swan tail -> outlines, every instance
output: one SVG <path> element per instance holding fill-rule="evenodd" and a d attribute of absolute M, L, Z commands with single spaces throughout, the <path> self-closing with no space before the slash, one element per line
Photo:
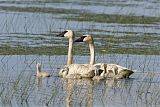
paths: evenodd
<path fill-rule="evenodd" d="M 127 78 L 131 77 L 129 76 L 134 73 L 134 71 L 129 69 L 125 69 L 121 70 L 118 74 L 113 77 L 116 79 L 120 79 Z"/>

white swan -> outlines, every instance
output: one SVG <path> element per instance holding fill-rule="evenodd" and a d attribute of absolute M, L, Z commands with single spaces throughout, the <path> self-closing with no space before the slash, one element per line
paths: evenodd
<path fill-rule="evenodd" d="M 72 47 L 73 49 L 74 36 L 74 32 L 71 30 L 67 30 L 63 32 L 57 35 L 57 36 L 62 37 L 64 37 L 68 39 L 69 41 L 68 54 L 68 58 L 67 65 L 73 64 L 72 63 L 72 54 L 73 50 Z"/>
<path fill-rule="evenodd" d="M 90 50 L 91 54 L 91 59 L 89 60 L 91 60 L 90 64 L 72 64 L 72 51 L 74 39 L 74 32 L 71 30 L 67 30 L 57 35 L 58 36 L 64 37 L 68 39 L 69 41 L 68 56 L 68 58 L 67 65 L 66 65 L 60 70 L 59 75 L 59 76 L 67 78 L 75 78 L 88 77 L 92 77 L 96 74 L 97 70 L 97 66 L 96 68 L 93 64 L 94 64 L 94 51 L 93 44 L 91 44 L 89 45 L 90 49 L 93 49 L 93 50 Z"/>
<path fill-rule="evenodd" d="M 92 79 L 96 79 L 100 78 L 103 79 L 103 77 L 110 77 L 110 76 L 117 79 L 120 78 L 129 78 L 129 76 L 133 73 L 134 73 L 133 71 L 125 67 L 119 66 L 121 65 L 113 64 L 109 64 L 99 63 L 94 65 L 96 66 L 94 67 L 99 67 L 97 68 L 103 70 L 103 71 L 100 76 L 96 76 Z M 93 38 L 89 35 L 83 35 L 83 36 L 76 40 L 74 41 L 77 42 L 85 42 L 89 44 L 90 50 L 91 51 L 93 51 L 93 52 L 90 52 L 91 56 L 91 59 L 94 55 L 94 53 L 93 49 L 94 51 L 94 43 Z M 94 64 L 94 60 L 90 60 L 90 64 Z M 111 75 L 111 74 L 112 71 L 112 74 L 115 74 L 113 75 Z"/>
<path fill-rule="evenodd" d="M 39 63 L 37 63 L 36 68 L 36 72 L 37 72 L 36 76 L 39 77 L 50 77 L 50 74 L 47 72 L 45 72 L 41 71 L 41 64 Z"/>

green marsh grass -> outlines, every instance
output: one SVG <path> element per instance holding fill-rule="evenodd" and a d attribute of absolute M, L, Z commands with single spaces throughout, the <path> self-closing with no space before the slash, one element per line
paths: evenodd
<path fill-rule="evenodd" d="M 160 39 L 158 36 L 154 36 L 146 34 L 147 35 L 141 36 L 122 36 L 120 37 L 108 35 L 96 35 L 92 34 L 93 38 L 97 38 L 95 39 L 95 43 L 100 43 L 103 45 L 98 45 L 94 48 L 96 48 L 96 52 L 101 53 L 111 53 L 130 54 L 134 54 L 143 55 L 141 54 L 148 55 L 160 55 L 160 49 L 158 46 L 159 41 Z M 8 44 L 9 45 L 3 45 L 0 49 L 0 54 L 3 55 L 25 55 L 34 54 L 43 55 L 41 54 L 50 55 L 63 55 L 67 54 L 67 50 L 68 42 L 63 43 L 63 41 L 49 41 L 49 39 L 41 38 L 37 37 L 33 38 L 35 37 L 29 39 L 33 40 L 48 40 L 43 42 L 44 43 L 49 44 L 52 46 L 41 46 L 35 47 L 25 46 L 21 46 L 20 42 L 16 45 L 19 47 L 12 47 Z M 86 44 L 80 45 L 75 44 L 74 49 L 75 49 L 74 54 L 79 55 L 84 55 L 89 53 L 88 51 L 88 47 Z M 62 44 L 65 46 L 55 46 L 51 44 L 61 45 Z M 39 45 L 39 43 L 35 44 L 38 45 Z M 83 49 L 83 53 L 81 52 Z M 101 39 L 102 38 L 104 39 Z"/>
<path fill-rule="evenodd" d="M 71 80 L 72 83 L 69 84 L 69 80 L 64 80 L 58 77 L 52 76 L 47 82 L 51 83 L 43 87 L 37 85 L 35 81 L 35 77 L 33 72 L 29 70 L 29 74 L 25 74 L 23 71 L 16 77 L 6 80 L 1 79 L 0 98 L 0 106 L 13 106 L 15 102 L 19 107 L 34 106 L 44 106 L 51 107 L 59 105 L 62 106 L 70 105 L 77 106 L 92 106 L 96 103 L 101 104 L 104 106 L 114 106 L 114 104 L 127 107 L 128 105 L 137 107 L 140 106 L 155 106 L 160 105 L 160 93 L 159 74 L 153 73 L 149 73 L 145 71 L 145 67 L 147 67 L 150 59 L 146 58 L 143 63 L 144 63 L 141 74 L 134 73 L 131 77 L 131 79 L 121 80 L 117 80 L 107 79 L 97 83 L 91 80 L 88 83 L 84 81 L 79 82 L 78 80 Z M 156 46 L 152 45 L 147 46 L 148 43 L 153 44 L 158 44 L 160 39 L 158 36 L 154 36 L 151 34 L 144 34 L 144 36 L 136 36 L 137 32 L 118 32 L 114 31 L 110 33 L 118 33 L 131 34 L 134 36 L 123 36 L 119 37 L 107 35 L 92 35 L 96 38 L 95 40 L 97 53 L 102 53 L 106 54 L 111 53 L 130 54 L 147 55 L 160 55 L 160 48 Z M 63 9 L 58 9 L 43 7 L 44 8 L 36 7 L 24 7 L 4 6 L 0 6 L 0 9 L 5 11 L 8 14 L 7 12 L 14 12 L 21 13 L 30 12 L 34 14 L 43 14 L 47 13 L 54 14 L 73 14 L 73 16 L 63 17 L 59 20 L 68 21 L 86 22 L 85 21 L 93 22 L 106 23 L 110 23 L 133 24 L 145 24 L 152 24 L 159 23 L 160 17 L 129 16 L 125 15 L 118 15 L 98 14 L 88 13 L 83 10 L 69 9 L 71 10 Z M 63 44 L 66 46 L 40 46 L 34 47 L 27 45 L 22 47 L 21 43 L 17 45 L 19 47 L 14 47 L 9 44 L 10 41 L 7 41 L 6 45 L 0 46 L 0 55 L 4 55 L 5 58 L 7 54 L 8 55 L 61 55 L 67 55 L 68 47 L 68 43 L 54 41 L 48 42 L 46 43 L 50 44 Z M 88 45 L 84 44 L 85 45 L 76 45 L 74 48 L 74 55 L 89 55 Z M 21 39 L 40 40 L 45 41 L 50 39 L 45 39 L 45 37 L 34 37 L 34 33 L 32 37 L 27 37 L 30 34 L 26 32 L 25 37 L 14 37 Z M 24 2 L 5 1 L 10 3 L 25 4 Z M 81 29 L 87 32 L 91 32 L 95 29 L 86 29 L 84 30 L 82 25 Z M 49 34 L 38 34 L 45 36 L 54 36 L 57 34 Z M 128 66 L 133 66 L 134 62 L 134 58 L 130 64 L 126 62 Z M 110 32 L 97 29 L 96 31 L 100 33 L 103 32 Z M 143 43 L 139 45 L 132 45 L 136 42 Z M 50 1 L 38 1 L 42 3 L 48 2 L 53 3 Z M 81 3 L 85 5 L 91 4 L 88 2 Z M 47 61 L 42 59 L 40 60 L 46 64 L 48 60 Z M 110 59 L 116 62 L 116 57 Z M 37 1 L 31 2 L 28 1 L 28 3 L 37 3 Z M 100 3 L 91 3 L 95 5 Z M 27 61 L 29 63 L 33 64 L 33 62 Z M 9 64 L 7 61 L 6 63 L 7 67 Z M 27 27 L 26 26 L 26 31 L 29 31 Z M 57 65 L 55 63 L 55 68 L 56 70 Z M 142 64 L 137 67 L 141 68 Z M 13 20 L 17 16 L 13 16 Z M 0 62 L 4 62 L 2 58 Z M 20 63 L 18 61 L 15 66 Z M 12 36 L 8 37 L 12 39 Z M 125 43 L 125 46 L 121 45 Z M 10 33 L 8 30 L 7 34 Z M 70 87 L 68 86 L 73 85 Z M 16 33 L 16 27 L 15 30 Z"/>
<path fill-rule="evenodd" d="M 46 8 L 34 7 L 23 7 L 25 8 L 21 7 L 7 6 L 0 6 L 0 9 L 3 10 L 7 11 L 22 12 L 26 12 L 41 13 L 45 13 L 60 14 L 66 14 L 70 13 L 71 14 L 80 13 L 80 11 L 79 10 L 71 9 L 68 10 L 62 9 Z"/>
<path fill-rule="evenodd" d="M 160 21 L 160 18 L 158 17 L 150 17 L 138 16 L 134 16 L 118 15 L 114 15 L 100 14 L 84 13 L 81 14 L 77 16 L 67 17 L 63 18 L 68 20 L 83 21 L 89 21 L 93 22 L 106 23 L 114 23 L 129 24 L 152 24 Z"/>

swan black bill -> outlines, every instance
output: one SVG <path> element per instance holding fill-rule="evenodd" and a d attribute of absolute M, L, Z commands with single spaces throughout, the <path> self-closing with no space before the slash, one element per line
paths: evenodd
<path fill-rule="evenodd" d="M 74 41 L 75 42 L 83 42 L 83 39 L 87 36 L 83 36 Z"/>
<path fill-rule="evenodd" d="M 64 34 L 68 32 L 69 31 L 65 31 L 61 33 L 55 36 L 61 37 L 64 37 Z"/>

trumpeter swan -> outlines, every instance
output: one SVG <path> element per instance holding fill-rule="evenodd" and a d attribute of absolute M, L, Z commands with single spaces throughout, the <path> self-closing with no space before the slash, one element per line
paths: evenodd
<path fill-rule="evenodd" d="M 67 38 L 69 41 L 68 54 L 68 58 L 67 65 L 73 64 L 72 63 L 72 53 L 73 49 L 71 48 L 73 48 L 74 36 L 74 32 L 71 30 L 67 30 L 57 35 L 58 36 Z"/>
<path fill-rule="evenodd" d="M 47 72 L 45 72 L 41 71 L 41 64 L 39 63 L 38 62 L 36 66 L 37 70 L 36 72 L 37 72 L 36 76 L 39 77 L 50 77 L 50 74 Z"/>
<path fill-rule="evenodd" d="M 107 78 L 109 74 L 110 76 L 111 71 L 114 75 L 111 76 L 117 79 L 120 78 L 129 78 L 129 76 L 133 73 L 134 73 L 133 71 L 125 67 L 120 66 L 120 65 L 115 64 L 111 64 L 97 63 L 99 64 L 95 64 L 95 66 L 101 66 L 97 68 L 99 69 L 99 68 L 103 70 L 102 75 L 99 76 L 103 77 L 106 76 Z M 74 41 L 77 42 L 85 42 L 89 44 L 90 51 L 92 51 L 92 52 L 90 52 L 92 58 L 94 56 L 94 52 L 93 50 L 94 50 L 94 43 L 93 38 L 89 35 L 84 35 L 82 36 L 76 40 Z M 94 60 L 90 60 L 90 64 L 94 64 Z M 100 78 L 98 77 L 93 77 L 96 78 Z"/>
<path fill-rule="evenodd" d="M 59 76 L 67 78 L 74 78 L 79 77 L 77 78 L 86 77 L 93 77 L 97 71 L 98 70 L 97 67 L 96 67 L 92 64 L 94 64 L 94 50 L 91 51 L 92 56 L 90 60 L 93 62 L 89 64 L 72 64 L 72 52 L 73 48 L 74 36 L 74 32 L 71 30 L 67 30 L 57 35 L 58 36 L 64 37 L 68 39 L 69 41 L 68 54 L 68 58 L 67 65 L 66 65 L 60 70 L 59 75 Z M 94 49 L 95 48 L 91 48 L 91 44 L 90 47 L 89 45 L 90 49 Z"/>

